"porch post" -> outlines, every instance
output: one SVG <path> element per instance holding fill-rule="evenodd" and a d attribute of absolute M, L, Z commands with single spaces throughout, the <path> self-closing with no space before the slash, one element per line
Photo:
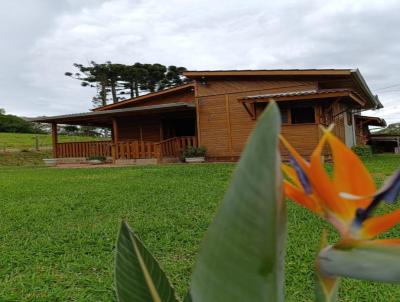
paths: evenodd
<path fill-rule="evenodd" d="M 118 126 L 116 118 L 113 118 L 112 123 L 112 137 L 113 141 L 112 150 L 112 158 L 114 162 L 118 157 L 118 150 L 117 146 L 119 134 L 118 133 Z"/>
<path fill-rule="evenodd" d="M 52 123 L 52 148 L 53 158 L 57 158 L 58 157 L 57 150 L 58 137 L 57 134 L 57 125 L 56 123 Z"/>

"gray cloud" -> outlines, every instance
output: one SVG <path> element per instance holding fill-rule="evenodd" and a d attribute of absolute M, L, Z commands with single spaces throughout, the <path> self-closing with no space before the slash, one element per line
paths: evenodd
<path fill-rule="evenodd" d="M 162 1 L 155 0 L 141 1 L 118 0 L 112 1 L 44 1 L 34 1 L 17 1 L 6 5 L 6 13 L 1 13 L 0 45 L 0 106 L 13 113 L 32 116 L 69 113 L 88 110 L 91 106 L 90 100 L 95 91 L 80 87 L 79 83 L 63 76 L 65 71 L 72 70 L 72 62 L 86 63 L 91 60 L 130 63 L 137 61 L 181 65 L 192 69 L 287 68 L 359 68 L 374 91 L 379 94 L 386 108 L 369 114 L 382 116 L 390 122 L 400 119 L 400 110 L 397 99 L 400 95 L 400 86 L 389 89 L 380 88 L 400 83 L 398 73 L 400 62 L 397 57 L 400 50 L 400 20 L 398 16 L 400 5 L 399 1 L 348 1 L 336 0 L 327 2 L 317 1 L 237 1 L 186 1 L 182 0 Z"/>

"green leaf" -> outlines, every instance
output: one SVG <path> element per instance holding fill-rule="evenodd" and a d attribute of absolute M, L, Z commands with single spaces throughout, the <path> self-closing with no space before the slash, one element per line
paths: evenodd
<path fill-rule="evenodd" d="M 338 301 L 339 278 L 338 277 L 330 276 L 323 274 L 320 270 L 317 264 L 315 282 L 316 282 L 315 299 L 316 302 L 334 302 Z"/>
<path fill-rule="evenodd" d="M 317 257 L 316 265 L 315 270 L 315 302 L 334 302 L 338 301 L 338 295 L 339 283 L 340 279 L 339 277 L 327 275 L 322 272 L 320 268 L 319 258 Z M 321 237 L 321 249 L 324 249 L 328 244 L 328 234 L 326 230 L 324 230 Z"/>
<path fill-rule="evenodd" d="M 234 175 L 230 186 L 212 224 L 207 232 L 198 256 L 191 283 L 191 293 L 193 301 L 200 302 L 223 301 L 235 302 L 252 301 L 271 301 L 278 302 L 283 301 L 284 242 L 286 235 L 286 209 L 282 197 L 282 181 L 280 169 L 280 159 L 278 149 L 278 136 L 280 129 L 280 117 L 277 105 L 272 102 L 263 114 L 251 136 Z"/>
<path fill-rule="evenodd" d="M 123 221 L 119 232 L 116 251 L 116 267 L 115 276 L 118 301 L 123 302 L 169 302 L 176 302 L 174 291 L 169 282 L 165 274 L 161 269 L 159 265 L 152 255 L 147 250 L 130 228 L 128 224 Z"/>
<path fill-rule="evenodd" d="M 364 242 L 360 241 L 354 245 L 345 247 L 339 246 L 336 247 L 330 246 L 324 249 L 319 253 L 318 260 L 321 270 L 324 274 L 348 277 L 364 280 L 370 280 L 386 282 L 400 282 L 400 245 L 382 244 L 377 241 L 368 241 Z"/>

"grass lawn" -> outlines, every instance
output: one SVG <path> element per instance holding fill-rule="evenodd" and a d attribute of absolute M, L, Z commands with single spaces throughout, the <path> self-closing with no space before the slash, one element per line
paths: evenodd
<path fill-rule="evenodd" d="M 114 300 L 113 285 L 113 263 L 114 243 L 121 218 L 127 219 L 148 247 L 159 260 L 181 295 L 186 291 L 191 270 L 200 241 L 227 187 L 234 164 L 206 164 L 202 165 L 174 165 L 118 168 L 66 169 L 35 167 L 0 167 L 0 301 L 110 301 Z M 286 268 L 286 301 L 313 301 L 313 260 L 318 247 L 321 231 L 328 225 L 293 203 L 289 203 L 288 212 L 289 217 Z M 340 292 L 341 301 L 399 301 L 400 286 L 361 281 L 344 280 Z M 366 164 L 379 184 L 400 165 L 400 156 L 382 155 L 366 160 Z M 400 227 L 396 227 L 387 235 L 400 237 Z"/>
<path fill-rule="evenodd" d="M 29 150 L 35 148 L 35 140 L 36 134 L 18 133 L 8 133 L 0 132 L 0 151 L 12 149 L 23 150 Z M 80 141 L 103 140 L 107 140 L 104 138 L 102 138 L 87 136 L 58 135 L 58 142 L 75 142 Z M 51 148 L 52 144 L 51 134 L 37 134 L 39 140 L 39 144 L 40 148 Z"/>

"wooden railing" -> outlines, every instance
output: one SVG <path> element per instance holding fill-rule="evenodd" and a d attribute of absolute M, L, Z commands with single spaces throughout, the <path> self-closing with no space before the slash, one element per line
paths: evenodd
<path fill-rule="evenodd" d="M 154 142 L 148 142 L 136 140 L 128 140 L 124 141 L 120 141 L 115 144 L 115 159 L 128 159 L 149 158 L 157 158 L 160 156 L 159 151 L 159 146 Z"/>
<path fill-rule="evenodd" d="M 77 157 L 101 156 L 107 157 L 111 156 L 112 146 L 112 141 L 92 141 L 90 142 L 77 142 L 57 143 L 56 146 L 57 154 L 56 152 L 58 158 Z"/>
<path fill-rule="evenodd" d="M 185 149 L 190 146 L 197 147 L 197 137 L 185 136 L 183 137 L 176 137 L 157 142 L 150 142 L 135 140 L 126 140 L 115 143 L 111 141 L 74 142 L 62 143 L 56 143 L 57 157 L 60 158 L 74 158 L 96 156 L 112 157 L 115 159 L 130 159 L 149 158 L 176 157 L 180 157 Z"/>
<path fill-rule="evenodd" d="M 157 143 L 159 146 L 160 157 L 180 157 L 185 149 L 190 146 L 197 147 L 197 138 L 193 136 L 185 136 L 181 137 L 176 137 L 167 139 Z"/>

